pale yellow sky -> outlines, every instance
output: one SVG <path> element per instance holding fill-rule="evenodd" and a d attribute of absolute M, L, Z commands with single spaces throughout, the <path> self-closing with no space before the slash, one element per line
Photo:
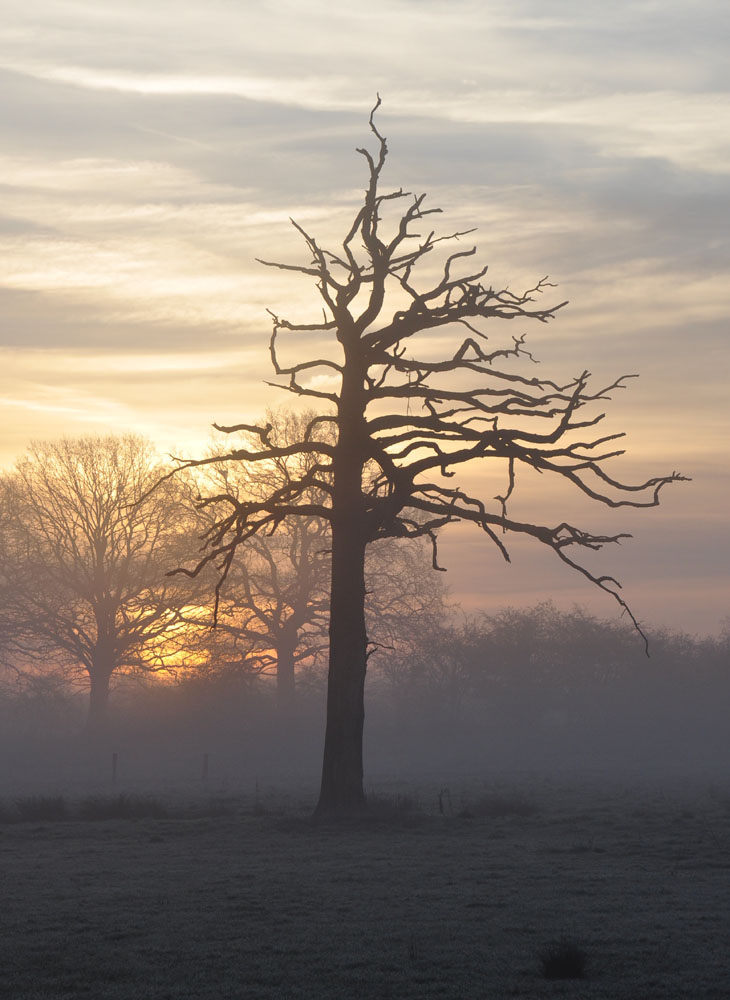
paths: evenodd
<path fill-rule="evenodd" d="M 679 487 L 662 512 L 644 512 L 635 522 L 636 541 L 604 554 L 607 570 L 621 578 L 639 619 L 696 631 L 715 631 L 730 610 L 728 504 L 728 292 L 730 176 L 730 99 L 726 14 L 714 0 L 603 4 L 573 0 L 503 2 L 382 0 L 363 5 L 279 2 L 191 4 L 187 0 L 98 5 L 82 0 L 8 1 L 0 29 L 0 75 L 4 97 L 0 128 L 0 177 L 5 195 L 0 213 L 0 463 L 10 465 L 32 439 L 131 429 L 148 435 L 160 449 L 193 452 L 208 442 L 210 424 L 250 420 L 288 398 L 263 385 L 270 377 L 267 306 L 293 319 L 315 316 L 316 302 L 305 282 L 258 266 L 255 257 L 302 262 L 307 254 L 287 221 L 291 215 L 325 242 L 342 236 L 353 216 L 365 175 L 354 148 L 368 140 L 367 115 L 377 90 L 385 100 L 378 120 L 390 143 L 387 183 L 428 193 L 445 231 L 478 226 L 474 239 L 493 282 L 520 289 L 548 272 L 571 303 L 547 329 L 527 330 L 542 373 L 567 378 L 587 368 L 606 381 L 626 371 L 641 374 L 610 408 L 611 429 L 626 429 L 632 474 L 684 472 L 695 481 Z M 497 558 L 454 536 L 450 583 L 466 604 L 528 603 L 541 596 L 587 603 L 608 617 L 615 607 L 537 556 L 534 568 L 505 570 Z M 588 512 L 588 527 L 603 527 L 606 511 Z M 544 503 L 526 488 L 525 503 Z"/>

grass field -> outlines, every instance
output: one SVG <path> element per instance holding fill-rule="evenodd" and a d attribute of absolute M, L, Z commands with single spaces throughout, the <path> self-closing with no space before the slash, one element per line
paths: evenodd
<path fill-rule="evenodd" d="M 19 820 L 18 805 L 6 802 L 0 827 L 2 954 L 0 995 L 19 1000 L 78 997 L 171 1000 L 222 998 L 443 998 L 562 997 L 641 1000 L 730 997 L 730 795 L 707 785 L 670 793 L 659 787 L 584 786 L 534 780 L 505 785 L 475 781 L 445 790 L 425 782 L 377 800 L 374 820 L 337 826 L 315 825 L 308 817 L 309 802 L 292 791 L 285 797 L 272 791 L 224 800 L 161 798 L 116 812 L 97 797 L 95 810 L 70 801 L 44 821 L 41 798 L 34 819 Z M 585 976 L 579 979 L 547 979 L 540 958 L 561 941 L 585 954 Z"/>

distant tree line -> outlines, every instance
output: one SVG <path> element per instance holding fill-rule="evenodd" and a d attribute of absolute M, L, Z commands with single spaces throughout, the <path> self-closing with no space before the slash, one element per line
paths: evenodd
<path fill-rule="evenodd" d="M 698 636 L 665 628 L 647 631 L 651 655 L 647 659 L 629 622 L 599 619 L 578 607 L 564 611 L 548 601 L 526 609 L 506 608 L 497 613 L 452 620 L 424 635 L 421 649 L 380 663 L 375 693 L 385 725 L 400 743 L 395 753 L 428 755 L 430 746 L 439 745 L 442 763 L 477 768 L 500 766 L 631 767 L 726 773 L 730 760 L 730 739 L 726 708 L 730 694 L 730 619 L 719 636 Z"/>
<path fill-rule="evenodd" d="M 137 714 L 179 711 L 193 728 L 196 714 L 235 712 L 292 723 L 320 715 L 326 683 L 330 540 L 328 523 L 315 516 L 285 519 L 274 534 L 258 533 L 242 541 L 221 585 L 220 564 L 195 575 L 175 570 L 194 564 L 218 523 L 204 497 L 254 497 L 306 474 L 300 455 L 283 455 L 267 465 L 215 462 L 174 475 L 145 439 L 129 435 L 36 443 L 0 481 L 0 702 L 16 723 L 46 720 L 49 727 L 68 731 L 79 722 L 70 692 L 88 691 L 86 729 L 97 737 L 108 727 L 109 691 L 121 684 L 121 705 L 134 704 Z M 557 745 L 569 732 L 575 740 L 580 730 L 632 724 L 645 736 L 681 704 L 685 723 L 677 719 L 675 729 L 710 716 L 730 692 L 730 624 L 719 638 L 703 638 L 665 630 L 653 632 L 648 661 L 630 622 L 599 620 L 579 608 L 563 612 L 550 603 L 469 617 L 448 602 L 442 574 L 432 573 L 432 553 L 421 539 L 385 539 L 370 546 L 368 564 L 369 697 L 376 741 L 389 734 L 383 745 L 426 746 L 439 733 L 443 743 L 484 743 L 510 732 L 542 733 Z M 284 447 L 313 416 L 282 411 L 266 414 L 273 442 Z M 148 683 L 162 673 L 165 685 Z"/>
<path fill-rule="evenodd" d="M 237 551 L 235 562 L 222 587 L 215 566 L 196 576 L 184 571 L 214 527 L 199 491 L 230 491 L 247 499 L 302 471 L 283 459 L 251 470 L 212 463 L 202 470 L 169 477 L 172 466 L 161 461 L 145 439 L 129 435 L 35 443 L 13 469 L 0 478 L 0 657 L 6 689 L 58 691 L 66 684 L 86 686 L 89 696 L 86 727 L 92 736 L 104 733 L 111 685 L 122 677 L 164 674 L 166 679 L 220 675 L 273 678 L 280 715 L 294 713 L 296 672 L 316 667 L 327 649 L 330 527 L 318 517 L 284 519 L 276 534 L 252 536 Z M 430 554 L 418 543 L 387 542 L 373 548 L 368 567 L 370 586 L 368 609 L 373 651 L 412 648 L 424 618 L 437 619 L 444 614 L 445 591 L 430 570 Z M 297 433 L 301 418 L 287 411 L 268 415 L 278 441 Z"/>
<path fill-rule="evenodd" d="M 666 629 L 649 631 L 651 657 L 647 658 L 630 624 L 596 617 L 578 607 L 565 611 L 546 601 L 533 607 L 465 616 L 458 608 L 446 606 L 442 617 L 422 620 L 420 629 L 404 629 L 402 642 L 372 656 L 368 678 L 368 740 L 365 747 L 371 771 L 384 773 L 426 769 L 431 773 L 524 769 L 643 769 L 649 765 L 673 772 L 701 772 L 709 780 L 730 766 L 730 736 L 725 715 L 730 692 L 730 622 L 719 636 L 696 636 Z M 206 631 L 210 652 L 177 669 L 173 682 L 158 684 L 151 672 L 121 671 L 106 725 L 126 764 L 134 755 L 148 767 L 157 760 L 179 768 L 181 755 L 188 754 L 187 777 L 199 775 L 203 753 L 210 753 L 214 775 L 228 765 L 232 774 L 315 773 L 319 763 L 327 668 L 326 656 L 312 656 L 296 665 L 296 700 L 283 725 L 275 681 L 253 651 L 250 667 L 224 631 Z M 29 747 L 53 752 L 70 745 L 82 719 L 84 696 L 67 676 L 37 666 L 20 674 L 5 669 L 0 690 L 0 746 L 3 762 L 15 759 L 17 768 L 25 767 Z"/>

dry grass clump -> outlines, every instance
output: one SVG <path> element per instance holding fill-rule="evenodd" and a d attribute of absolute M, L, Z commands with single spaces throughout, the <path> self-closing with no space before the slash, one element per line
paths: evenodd
<path fill-rule="evenodd" d="M 64 820 L 69 816 L 66 802 L 63 796 L 28 796 L 15 799 L 15 811 L 17 819 L 21 821 L 40 822 Z M 7 813 L 8 819 L 12 820 L 12 813 Z"/>
<path fill-rule="evenodd" d="M 207 818 L 211 819 L 237 816 L 242 811 L 241 800 L 233 796 L 223 797 L 219 796 L 202 800 L 196 800 L 186 807 L 182 813 L 185 818 Z"/>
<path fill-rule="evenodd" d="M 465 805 L 459 814 L 463 818 L 480 818 L 495 819 L 509 817 L 518 817 L 522 818 L 534 816 L 538 811 L 537 805 L 519 796 L 495 793 L 482 796 L 478 799 Z"/>
<path fill-rule="evenodd" d="M 102 820 L 160 818 L 168 816 L 168 811 L 160 801 L 150 797 L 125 794 L 91 796 L 76 802 L 69 802 L 62 796 L 28 796 L 16 798 L 13 804 L 0 803 L 0 823 L 33 822 L 53 822 L 69 820 L 82 820 L 87 821 Z"/>
<path fill-rule="evenodd" d="M 331 814 L 317 815 L 312 818 L 316 826 L 336 826 L 348 828 L 390 826 L 408 827 L 421 821 L 425 816 L 417 797 L 401 793 L 393 794 L 376 793 L 371 791 L 367 796 L 365 804 L 348 811 Z"/>
<path fill-rule="evenodd" d="M 95 821 L 103 820 L 130 819 L 163 818 L 168 815 L 168 811 L 162 803 L 152 797 L 126 794 L 122 793 L 117 795 L 98 795 L 87 797 L 79 802 L 77 808 L 77 815 L 79 819 Z"/>
<path fill-rule="evenodd" d="M 587 955 L 583 948 L 573 940 L 565 937 L 561 938 L 549 944 L 540 952 L 538 956 L 544 977 L 552 980 L 585 979 Z"/>
<path fill-rule="evenodd" d="M 371 793 L 367 798 L 367 806 L 366 817 L 377 820 L 393 820 L 422 814 L 422 809 L 419 801 L 416 796 L 400 793 L 390 795 Z"/>

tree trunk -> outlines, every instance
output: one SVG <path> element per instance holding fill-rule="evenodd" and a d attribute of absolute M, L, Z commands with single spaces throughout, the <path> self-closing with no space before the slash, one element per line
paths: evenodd
<path fill-rule="evenodd" d="M 365 408 L 364 377 L 356 339 L 342 335 L 346 358 L 338 407 L 338 440 L 333 460 L 332 527 L 332 560 L 329 637 L 330 641 L 326 728 L 321 787 L 315 815 L 352 813 L 364 809 L 363 764 L 364 690 L 367 659 L 367 636 L 365 622 L 365 554 L 367 535 L 362 490 L 362 474 L 367 436 L 364 417 Z"/>
<path fill-rule="evenodd" d="M 345 814 L 359 811 L 364 808 L 363 769 L 364 688 L 366 671 L 367 639 L 364 610 L 365 590 L 364 570 L 365 546 L 360 527 L 352 522 L 343 524 L 338 532 L 333 526 L 332 551 L 332 590 L 330 608 L 330 646 L 327 703 L 327 717 L 320 797 L 315 814 Z"/>
<path fill-rule="evenodd" d="M 294 715 L 295 692 L 295 660 L 296 638 L 292 639 L 288 634 L 280 637 L 276 645 L 277 664 L 276 669 L 276 690 L 277 710 L 281 718 L 290 719 Z"/>
<path fill-rule="evenodd" d="M 106 727 L 107 719 L 111 672 L 105 669 L 89 670 L 90 690 L 89 709 L 87 718 L 86 731 L 90 737 L 95 738 L 102 735 Z"/>

